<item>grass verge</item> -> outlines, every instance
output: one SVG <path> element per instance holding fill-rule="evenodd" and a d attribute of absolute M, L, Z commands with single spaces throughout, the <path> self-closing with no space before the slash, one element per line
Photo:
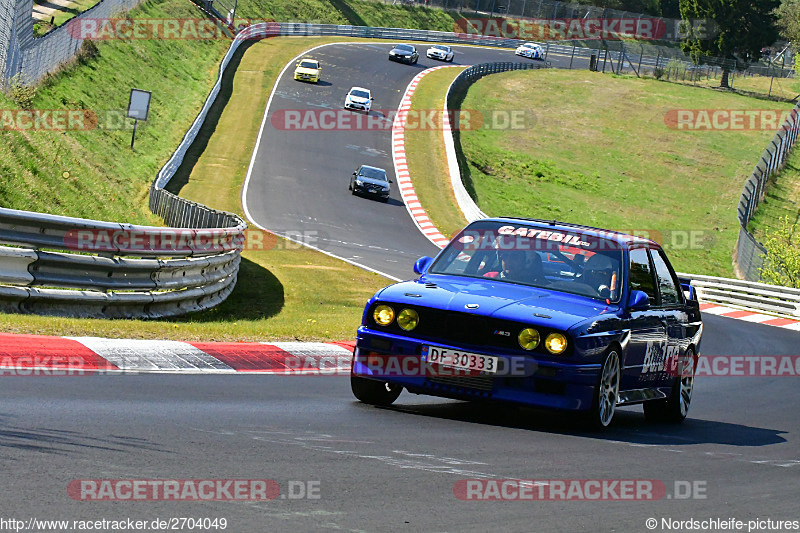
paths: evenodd
<path fill-rule="evenodd" d="M 428 74 L 421 79 L 412 97 L 412 109 L 425 114 L 434 113 L 434 128 L 408 127 L 405 131 L 405 152 L 409 154 L 408 161 L 409 171 L 415 190 L 431 220 L 443 235 L 449 236 L 460 230 L 467 222 L 460 210 L 455 199 L 450 181 L 441 125 L 441 112 L 444 107 L 447 89 L 452 81 L 463 69 L 459 68 L 446 68 Z M 419 124 L 419 120 L 412 123 Z"/>
<path fill-rule="evenodd" d="M 488 116 L 497 111 L 521 111 L 526 121 L 520 128 L 480 129 L 460 133 L 468 179 L 473 183 L 479 207 L 490 215 L 522 216 L 561 220 L 660 236 L 678 270 L 732 277 L 731 256 L 738 229 L 736 207 L 743 183 L 774 131 L 683 131 L 667 128 L 664 118 L 674 109 L 764 109 L 763 101 L 735 94 L 649 80 L 553 69 L 544 71 L 504 73 L 477 82 L 469 90 L 462 107 L 479 110 Z M 771 102 L 770 109 L 788 109 L 791 105 Z M 519 99 L 518 94 L 532 94 L 537 98 Z"/>

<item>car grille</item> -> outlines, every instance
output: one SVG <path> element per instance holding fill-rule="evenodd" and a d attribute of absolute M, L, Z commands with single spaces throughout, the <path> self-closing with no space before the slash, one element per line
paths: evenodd
<path fill-rule="evenodd" d="M 493 378 L 486 376 L 477 376 L 473 377 L 442 377 L 428 378 L 428 382 L 439 385 L 443 385 L 448 387 L 452 387 L 470 389 L 488 392 L 492 391 L 494 381 Z"/>

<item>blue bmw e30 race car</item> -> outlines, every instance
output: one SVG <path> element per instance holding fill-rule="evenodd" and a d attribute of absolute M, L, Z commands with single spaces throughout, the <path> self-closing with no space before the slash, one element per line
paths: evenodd
<path fill-rule="evenodd" d="M 479 220 L 465 227 L 435 258 L 421 257 L 413 267 L 420 279 L 393 284 L 379 291 L 368 301 L 358 330 L 351 377 L 352 390 L 357 399 L 373 405 L 390 405 L 404 388 L 413 393 L 457 399 L 503 401 L 582 413 L 590 425 L 602 429 L 610 424 L 617 406 L 643 404 L 647 419 L 679 423 L 686 417 L 692 397 L 694 372 L 703 329 L 698 302 L 689 283 L 680 283 L 661 246 L 651 240 L 596 228 L 543 220 L 501 218 Z"/>

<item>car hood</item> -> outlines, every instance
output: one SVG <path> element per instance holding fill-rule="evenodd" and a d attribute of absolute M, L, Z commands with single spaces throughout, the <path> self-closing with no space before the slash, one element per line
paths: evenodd
<path fill-rule="evenodd" d="M 301 67 L 297 67 L 295 71 L 297 73 L 313 75 L 315 75 L 320 71 L 317 69 Z"/>
<path fill-rule="evenodd" d="M 358 175 L 360 176 L 356 176 L 356 179 L 364 183 L 372 185 L 378 185 L 384 187 L 388 187 L 388 182 L 381 180 Z"/>
<path fill-rule="evenodd" d="M 565 330 L 589 318 L 619 311 L 616 306 L 585 297 L 486 279 L 473 279 L 449 276 L 427 275 L 419 280 L 404 282 L 389 286 L 378 294 L 378 299 L 392 302 L 460 312 L 465 312 L 507 320 L 535 323 L 558 329 Z M 478 308 L 466 308 L 474 305 Z"/>
<path fill-rule="evenodd" d="M 366 98 L 350 95 L 348 93 L 347 98 L 352 102 L 361 104 L 365 104 L 370 101 L 368 100 L 370 99 Z"/>

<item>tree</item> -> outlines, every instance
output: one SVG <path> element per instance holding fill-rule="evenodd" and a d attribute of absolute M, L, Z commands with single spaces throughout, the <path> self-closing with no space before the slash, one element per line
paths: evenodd
<path fill-rule="evenodd" d="M 780 227 L 775 230 L 765 229 L 765 237 L 763 245 L 766 250 L 763 266 L 760 270 L 762 281 L 771 284 L 796 288 L 800 288 L 800 229 L 785 216 L 780 219 Z"/>
<path fill-rule="evenodd" d="M 723 73 L 721 87 L 728 87 L 728 75 L 732 67 L 739 62 L 749 62 L 759 58 L 762 47 L 773 44 L 778 38 L 775 12 L 780 0 L 679 0 L 681 18 L 685 21 L 706 21 L 712 23 L 700 25 L 691 24 L 682 43 L 682 49 L 694 57 L 704 54 L 727 60 L 722 62 Z"/>
<path fill-rule="evenodd" d="M 800 0 L 783 0 L 778 8 L 774 12 L 777 18 L 777 24 L 780 29 L 780 34 L 786 40 L 795 43 L 800 42 Z M 794 67 L 796 72 L 800 73 L 800 53 L 795 56 L 795 63 Z"/>

